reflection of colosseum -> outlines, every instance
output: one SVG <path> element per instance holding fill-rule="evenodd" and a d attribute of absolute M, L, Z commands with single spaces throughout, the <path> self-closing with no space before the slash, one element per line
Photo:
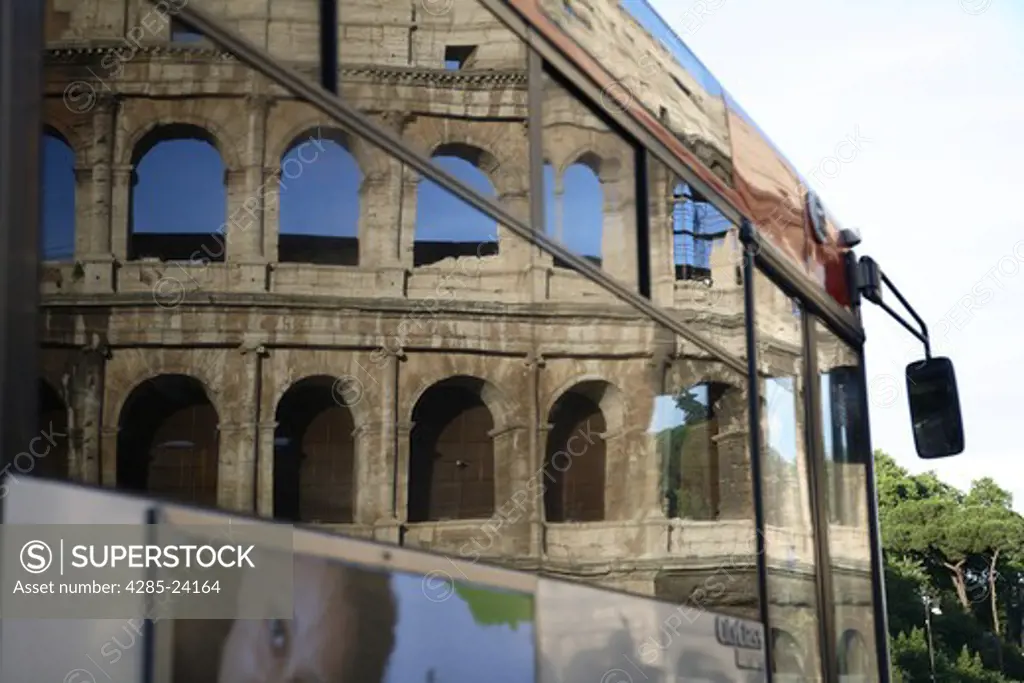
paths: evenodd
<path fill-rule="evenodd" d="M 36 472 L 279 518 L 331 525 L 347 533 L 460 554 L 708 606 L 754 619 L 757 614 L 744 377 L 671 334 L 373 146 L 341 130 L 258 75 L 159 17 L 141 0 L 48 1 L 46 221 L 44 423 L 68 434 Z M 535 222 L 622 281 L 637 286 L 636 179 L 632 146 L 553 78 L 544 78 L 541 123 L 546 211 L 531 217 L 526 48 L 472 0 L 457 0 L 446 15 L 421 11 L 401 0 L 358 5 L 344 2 L 341 96 L 471 187 L 496 198 L 513 216 Z M 744 355 L 742 298 L 734 237 L 699 198 L 653 163 L 649 177 L 651 298 L 739 358 Z M 796 494 L 780 496 L 769 516 L 769 561 L 779 566 L 779 614 L 803 644 L 814 626 L 797 622 L 813 608 L 809 512 L 795 466 L 782 463 L 772 477 Z M 292 2 L 268 23 L 263 3 L 235 1 L 227 21 L 278 56 L 313 69 L 312 3 Z M 800 327 L 785 296 L 765 286 L 758 292 L 765 362 L 774 374 L 794 373 Z M 853 571 L 844 594 L 859 605 L 847 627 L 868 634 L 867 541 L 860 502 L 849 520 L 836 520 L 832 554 Z M 729 145 L 714 116 L 692 109 L 677 117 L 719 151 Z M 793 453 L 803 460 L 800 381 L 790 397 Z M 704 588 L 725 571 L 731 584 L 724 594 L 709 596 Z M 699 404 L 682 430 L 680 395 Z M 142 46 L 126 50 L 126 33 Z"/>

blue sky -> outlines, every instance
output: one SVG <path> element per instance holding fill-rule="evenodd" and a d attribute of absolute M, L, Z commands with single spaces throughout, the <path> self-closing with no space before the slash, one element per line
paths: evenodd
<path fill-rule="evenodd" d="M 398 600 L 398 620 L 395 649 L 390 660 L 386 681 L 390 683 L 424 683 L 426 672 L 433 667 L 436 683 L 468 683 L 481 680 L 481 672 L 486 671 L 486 680 L 496 683 L 530 683 L 534 680 L 535 654 L 533 623 L 519 623 L 514 630 L 506 625 L 481 626 L 476 623 L 466 602 L 454 593 L 445 600 L 432 600 L 425 597 L 423 576 L 407 574 L 393 574 L 392 586 Z"/>
<path fill-rule="evenodd" d="M 677 29 L 694 52 L 805 176 L 836 149 L 838 143 L 857 128 L 872 141 L 832 179 L 809 181 L 844 225 L 861 228 L 864 241 L 858 252 L 874 256 L 931 327 L 934 353 L 951 357 L 956 365 L 966 432 L 965 454 L 941 461 L 919 461 L 914 452 L 903 378 L 905 364 L 922 356 L 921 346 L 876 308 L 866 310 L 873 446 L 886 450 L 914 472 L 935 468 L 941 477 L 963 488 L 979 476 L 991 476 L 1015 494 L 1015 506 L 1024 511 L 1024 472 L 1016 427 L 1020 422 L 1024 372 L 1024 248 L 1019 246 L 1019 271 L 994 283 L 988 273 L 1002 263 L 1007 273 L 1024 232 L 1024 219 L 1018 206 L 1024 154 L 1024 5 L 1008 0 L 791 0 L 785 3 L 765 3 L 760 0 L 723 0 L 689 35 L 685 14 L 698 3 L 653 0 L 655 8 Z M 971 291 L 985 281 L 993 294 Z"/>
<path fill-rule="evenodd" d="M 224 222 L 227 211 L 223 161 L 213 147 L 202 141 L 178 140 L 158 144 L 138 163 L 133 212 L 136 230 L 141 233 L 212 233 Z M 284 156 L 280 201 L 280 224 L 282 234 L 354 237 L 359 216 L 358 190 L 361 174 L 352 157 L 334 141 L 322 140 L 323 151 L 313 147 L 300 153 L 296 148 Z M 74 247 L 74 159 L 68 146 L 50 135 L 44 141 L 43 253 L 50 259 L 69 259 Z M 575 253 L 586 256 L 601 255 L 603 192 L 595 173 L 583 164 L 573 164 L 565 170 L 562 180 L 561 241 Z M 430 181 L 421 181 L 417 205 L 417 238 L 429 241 L 486 241 L 496 236 L 496 223 Z M 437 157 L 434 163 L 478 192 L 493 197 L 495 193 L 489 178 L 469 163 L 455 157 Z M 550 165 L 545 167 L 545 217 L 548 234 L 554 236 L 559 214 L 555 207 L 555 173 Z M 708 250 L 694 248 L 693 238 L 678 238 L 674 262 L 707 267 Z M 675 218 L 682 228 L 708 233 L 721 232 L 723 219 L 716 213 L 703 218 L 702 228 L 695 228 L 689 211 Z"/>

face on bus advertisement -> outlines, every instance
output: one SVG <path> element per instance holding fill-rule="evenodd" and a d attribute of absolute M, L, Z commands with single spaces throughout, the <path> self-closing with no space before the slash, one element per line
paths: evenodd
<path fill-rule="evenodd" d="M 424 590 L 426 576 L 369 569 L 313 557 L 299 557 L 294 564 L 293 618 L 260 620 L 178 620 L 175 625 L 173 683 L 473 683 L 485 669 L 494 683 L 534 683 L 533 596 L 453 582 L 442 592 Z M 238 600 L 272 602 L 276 596 L 249 594 L 243 586 Z"/>

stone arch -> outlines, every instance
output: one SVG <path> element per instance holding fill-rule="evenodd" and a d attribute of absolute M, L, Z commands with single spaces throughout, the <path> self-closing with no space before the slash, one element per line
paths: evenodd
<path fill-rule="evenodd" d="M 499 253 L 498 224 L 495 220 L 428 179 L 420 177 L 417 188 L 415 225 L 413 247 L 413 266 L 426 266 L 448 258 L 493 256 Z M 485 148 L 466 142 L 448 141 L 435 144 L 430 155 L 435 165 L 484 196 L 496 197 L 495 174 L 500 161 Z"/>
<path fill-rule="evenodd" d="M 545 414 L 549 414 L 563 395 L 571 391 L 583 392 L 598 404 L 605 416 L 608 432 L 617 432 L 623 430 L 626 425 L 628 408 L 622 392 L 616 385 L 598 374 L 587 373 L 575 376 L 559 385 L 550 395 L 545 408 Z"/>
<path fill-rule="evenodd" d="M 62 392 L 45 379 L 39 379 L 38 384 L 38 430 L 25 452 L 28 457 L 18 454 L 12 464 L 16 472 L 50 479 L 65 480 L 70 477 L 69 455 L 68 406 Z"/>
<path fill-rule="evenodd" d="M 42 151 L 43 163 L 42 204 L 41 221 L 43 260 L 64 261 L 74 259 L 77 227 L 76 222 L 76 165 L 77 151 L 64 133 L 51 125 L 44 125 Z"/>
<path fill-rule="evenodd" d="M 73 126 L 64 121 L 60 120 L 59 116 L 51 116 L 48 112 L 43 123 L 43 135 L 52 135 L 66 144 L 75 152 L 76 166 L 84 161 L 84 156 L 89 152 L 88 145 L 83 139 L 78 130 Z"/>
<path fill-rule="evenodd" d="M 350 523 L 354 520 L 356 443 L 354 417 L 346 398 L 347 394 L 336 377 L 325 375 L 311 375 L 292 383 L 277 402 L 275 412 L 276 426 L 274 444 L 274 518 L 299 522 L 332 523 Z"/>
<path fill-rule="evenodd" d="M 786 675 L 803 677 L 805 673 L 805 654 L 802 647 L 794 636 L 786 630 L 776 627 L 771 627 L 771 644 L 773 656 L 773 673 Z"/>
<path fill-rule="evenodd" d="M 210 118 L 183 111 L 169 116 L 162 116 L 156 119 L 147 119 L 136 128 L 129 133 L 118 160 L 119 164 L 132 164 L 148 150 L 147 145 L 155 145 L 165 133 L 161 133 L 161 129 L 173 131 L 176 127 L 184 127 L 199 134 L 216 149 L 221 156 L 227 169 L 239 169 L 243 166 L 241 154 L 233 142 L 234 138 L 222 124 Z"/>
<path fill-rule="evenodd" d="M 483 372 L 471 370 L 466 371 L 454 370 L 448 376 L 444 376 L 434 380 L 425 382 L 409 396 L 408 411 L 409 420 L 412 421 L 416 405 L 420 403 L 429 390 L 435 386 L 447 383 L 464 386 L 468 389 L 479 394 L 481 399 L 488 409 L 495 423 L 495 431 L 502 431 L 509 427 L 515 417 L 513 408 L 515 403 L 509 400 L 495 382 L 486 377 L 482 377 Z M 458 365 L 453 362 L 449 367 Z"/>
<path fill-rule="evenodd" d="M 160 498 L 212 507 L 217 505 L 217 485 L 219 441 L 219 414 L 201 382 L 193 376 L 184 374 L 162 374 L 150 378 L 135 387 L 126 398 L 118 416 L 117 455 L 117 485 L 120 489 L 140 492 Z"/>
<path fill-rule="evenodd" d="M 135 141 L 131 151 L 132 183 L 128 199 L 128 258 L 132 260 L 147 258 L 166 260 L 223 262 L 226 251 L 224 228 L 228 204 L 227 171 L 222 142 L 206 128 L 187 122 L 155 124 Z M 190 202 L 180 202 L 179 191 L 190 195 Z M 167 193 L 165 188 L 173 183 L 179 192 Z M 183 163 L 190 164 L 186 173 L 181 167 Z"/>
<path fill-rule="evenodd" d="M 491 517 L 495 508 L 495 417 L 491 407 L 494 403 L 492 388 L 484 379 L 463 375 L 448 378 L 427 387 L 418 397 L 413 407 L 409 462 L 407 518 L 409 522 L 440 521 L 448 519 L 481 519 Z"/>
<path fill-rule="evenodd" d="M 871 672 L 871 657 L 865 637 L 856 629 L 848 629 L 840 635 L 838 651 L 839 676 L 865 676 Z"/>
<path fill-rule="evenodd" d="M 353 266 L 359 265 L 359 236 L 363 170 L 355 151 L 354 137 L 337 127 L 316 126 L 300 130 L 284 148 L 282 155 L 276 158 L 279 164 L 278 237 L 278 260 L 282 262 Z"/>
<path fill-rule="evenodd" d="M 493 174 L 499 169 L 500 163 L 497 157 L 484 146 L 477 143 L 459 140 L 439 141 L 430 152 L 430 158 L 445 157 L 452 157 L 461 159 L 471 164 L 482 172 L 494 184 Z"/>
<path fill-rule="evenodd" d="M 605 440 L 614 423 L 621 429 L 623 408 L 621 394 L 615 386 L 603 380 L 590 379 L 579 381 L 557 395 L 547 414 L 548 432 L 545 441 L 545 472 L 548 482 L 544 495 L 545 519 L 550 522 L 591 522 L 604 520 L 607 461 L 607 445 Z"/>
<path fill-rule="evenodd" d="M 125 353 L 133 353 L 136 357 L 127 361 L 122 371 L 110 373 L 105 386 L 104 423 L 106 427 L 117 427 L 119 417 L 125 409 L 132 394 L 142 385 L 154 377 L 165 375 L 185 375 L 197 381 L 219 415 L 227 414 L 228 408 L 220 404 L 220 394 L 215 388 L 221 384 L 217 369 L 223 358 L 219 353 L 209 351 L 176 353 L 167 357 L 147 349 L 136 349 Z M 106 410 L 108 403 L 112 409 Z"/>
<path fill-rule="evenodd" d="M 581 165 L 589 169 L 599 180 L 602 176 L 602 173 L 607 171 L 611 166 L 613 162 L 607 161 L 591 148 L 587 146 L 575 150 L 564 160 L 559 172 L 562 176 L 572 166 L 577 165 Z"/>

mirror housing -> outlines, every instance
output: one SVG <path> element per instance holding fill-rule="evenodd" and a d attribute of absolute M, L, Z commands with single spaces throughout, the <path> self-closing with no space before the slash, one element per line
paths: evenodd
<path fill-rule="evenodd" d="M 913 428 L 915 447 L 920 458 L 929 459 L 946 457 L 962 453 L 964 449 L 964 434 L 958 392 L 953 364 L 949 359 L 944 357 L 927 359 L 909 364 L 906 369 L 907 391 Z"/>

